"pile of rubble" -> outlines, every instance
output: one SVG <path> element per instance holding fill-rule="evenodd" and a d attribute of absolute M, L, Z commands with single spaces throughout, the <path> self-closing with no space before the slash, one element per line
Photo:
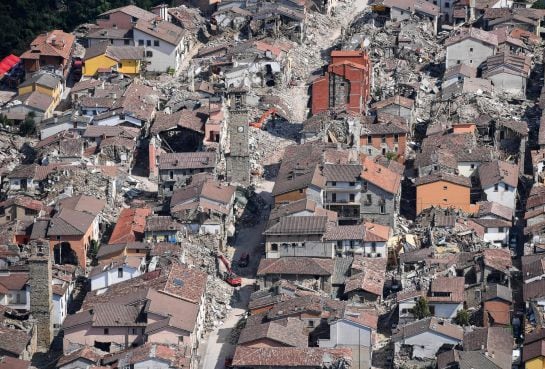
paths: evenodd
<path fill-rule="evenodd" d="M 278 126 L 274 128 L 268 125 L 266 130 L 255 128 L 250 129 L 249 142 L 251 166 L 251 172 L 260 176 L 266 174 L 267 177 L 276 175 L 275 168 L 275 164 L 278 164 L 282 158 L 284 151 L 286 147 L 295 143 L 294 138 L 285 138 L 287 133 L 283 129 L 284 125 Z M 295 127 L 297 125 L 291 125 L 287 124 L 291 127 Z"/>

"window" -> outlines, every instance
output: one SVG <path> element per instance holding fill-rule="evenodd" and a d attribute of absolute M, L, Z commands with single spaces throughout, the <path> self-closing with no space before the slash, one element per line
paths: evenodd
<path fill-rule="evenodd" d="M 118 68 L 121 68 L 119 69 L 123 68 L 123 67 L 122 63 L 118 63 Z"/>
<path fill-rule="evenodd" d="M 56 236 L 56 239 L 59 240 L 62 238 L 60 236 Z"/>
<path fill-rule="evenodd" d="M 507 191 L 509 191 L 509 185 L 505 183 L 504 184 L 504 189 Z"/>
<path fill-rule="evenodd" d="M 353 202 L 355 201 L 355 194 L 350 194 L 349 197 L 350 200 L 348 201 Z"/>
<path fill-rule="evenodd" d="M 104 328 L 104 335 L 108 335 L 109 333 L 109 328 Z"/>
<path fill-rule="evenodd" d="M 471 164 L 470 167 L 471 169 L 475 169 L 475 164 Z"/>
<path fill-rule="evenodd" d="M 366 203 L 369 205 L 373 204 L 372 203 L 372 197 L 369 193 L 366 197 Z"/>
<path fill-rule="evenodd" d="M 303 193 L 304 191 L 304 189 L 299 189 L 299 193 Z"/>
<path fill-rule="evenodd" d="M 161 45 L 160 44 L 159 40 L 154 40 L 153 44 L 155 44 L 153 45 L 157 47 Z"/>
<path fill-rule="evenodd" d="M 469 63 L 472 64 L 473 62 L 472 58 L 471 60 L 470 58 Z"/>
<path fill-rule="evenodd" d="M 445 8 L 450 8 L 450 3 L 446 2 L 445 4 Z"/>
<path fill-rule="evenodd" d="M 118 278 L 123 278 L 123 268 L 118 268 Z"/>
<path fill-rule="evenodd" d="M 445 198 L 444 197 L 443 202 L 447 203 L 445 202 L 447 202 L 449 201 Z"/>
<path fill-rule="evenodd" d="M 494 187 L 494 192 L 498 192 L 498 186 L 499 188 L 498 184 L 495 184 Z"/>
<path fill-rule="evenodd" d="M 381 141 L 382 143 L 386 143 L 386 135 L 382 135 L 381 137 Z"/>
<path fill-rule="evenodd" d="M 371 252 L 374 252 L 372 253 L 376 252 L 376 242 L 372 242 L 371 245 Z"/>
<path fill-rule="evenodd" d="M 138 45 L 140 46 L 144 46 L 144 40 L 138 40 Z"/>
<path fill-rule="evenodd" d="M 355 182 L 349 182 L 349 186 L 352 187 L 356 186 L 355 185 Z"/>
<path fill-rule="evenodd" d="M 151 40 L 146 40 L 146 46 L 151 46 Z"/>
<path fill-rule="evenodd" d="M 175 186 L 171 185 L 170 184 L 169 189 L 172 193 L 173 190 L 173 187 Z"/>
<path fill-rule="evenodd" d="M 362 184 L 362 192 L 366 192 L 368 189 L 368 183 L 367 181 L 363 181 Z"/>
<path fill-rule="evenodd" d="M 174 172 L 173 171 L 169 171 L 169 179 L 173 179 L 174 175 Z"/>
<path fill-rule="evenodd" d="M 382 155 L 386 155 L 386 148 L 382 148 Z"/>
<path fill-rule="evenodd" d="M 272 244 L 271 245 L 271 251 L 276 251 L 274 252 L 278 251 L 278 244 L 274 243 Z"/>
<path fill-rule="evenodd" d="M 394 134 L 394 142 L 397 143 L 399 142 L 399 138 L 398 134 Z"/>
<path fill-rule="evenodd" d="M 460 64 L 462 62 L 459 60 L 457 60 L 457 64 Z"/>
<path fill-rule="evenodd" d="M 370 149 L 368 149 L 368 155 L 372 155 L 372 150 Z"/>
<path fill-rule="evenodd" d="M 385 206 L 384 205 L 380 205 L 380 214 L 385 214 L 386 212 Z"/>
<path fill-rule="evenodd" d="M 124 45 L 129 45 L 130 44 L 130 40 L 126 39 L 124 41 Z"/>
<path fill-rule="evenodd" d="M 367 137 L 367 142 L 368 144 L 372 144 L 372 137 L 373 136 L 369 135 Z"/>
<path fill-rule="evenodd" d="M 336 186 L 336 181 L 332 181 L 331 184 L 332 186 Z"/>
<path fill-rule="evenodd" d="M 310 328 L 314 328 L 315 324 L 313 320 L 309 320 L 308 323 L 308 327 Z"/>
<path fill-rule="evenodd" d="M 146 57 L 153 57 L 153 55 L 152 51 L 146 51 Z"/>
<path fill-rule="evenodd" d="M 25 208 L 25 215 L 37 215 L 38 212 L 36 210 L 32 209 Z"/>
<path fill-rule="evenodd" d="M 504 227 L 499 227 L 498 231 L 500 232 L 498 233 L 503 233 L 504 231 Z"/>
<path fill-rule="evenodd" d="M 132 328 L 132 334 L 134 335 L 138 334 L 137 331 L 137 329 L 136 328 Z"/>
<path fill-rule="evenodd" d="M 443 186 L 443 190 L 447 190 L 448 188 L 448 186 Z"/>
<path fill-rule="evenodd" d="M 471 52 L 473 52 L 473 47 L 472 47 L 468 50 Z"/>

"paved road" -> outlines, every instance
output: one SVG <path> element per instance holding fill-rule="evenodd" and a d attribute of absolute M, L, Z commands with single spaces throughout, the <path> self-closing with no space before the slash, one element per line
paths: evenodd
<path fill-rule="evenodd" d="M 240 300 L 233 305 L 222 325 L 217 327 L 212 331 L 208 335 L 199 349 L 200 359 L 200 369 L 220 369 L 224 368 L 225 358 L 232 357 L 234 352 L 235 346 L 228 342 L 232 330 L 247 310 L 250 295 L 254 288 L 255 277 L 260 258 L 263 252 L 260 247 L 262 237 L 262 233 L 269 214 L 264 214 L 259 223 L 254 227 L 237 230 L 237 235 L 234 243 L 235 251 L 234 260 L 237 260 L 240 254 L 244 252 L 250 254 L 250 262 L 249 267 L 235 271 L 243 277 L 240 292 Z M 273 203 L 271 193 L 273 182 L 265 182 L 255 191 L 269 204 Z"/>

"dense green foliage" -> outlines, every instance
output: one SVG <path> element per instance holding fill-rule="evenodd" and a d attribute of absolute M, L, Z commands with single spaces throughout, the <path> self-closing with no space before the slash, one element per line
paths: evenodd
<path fill-rule="evenodd" d="M 157 4 L 166 2 L 161 0 L 32 0 L 9 0 L 0 2 L 0 58 L 13 53 L 19 55 L 27 49 L 29 44 L 38 34 L 54 29 L 62 29 L 66 31 L 71 31 L 80 24 L 94 22 L 97 15 L 110 9 L 132 3 L 145 9 Z"/>
<path fill-rule="evenodd" d="M 455 323 L 462 326 L 468 326 L 470 322 L 470 316 L 468 311 L 464 309 L 457 311 L 457 314 L 455 318 Z"/>
<path fill-rule="evenodd" d="M 532 4 L 532 8 L 541 9 L 545 9 L 545 0 L 538 0 Z"/>
<path fill-rule="evenodd" d="M 421 297 L 416 303 L 413 309 L 412 310 L 413 315 L 418 319 L 422 319 L 431 316 L 431 314 L 428 302 L 425 298 Z"/>

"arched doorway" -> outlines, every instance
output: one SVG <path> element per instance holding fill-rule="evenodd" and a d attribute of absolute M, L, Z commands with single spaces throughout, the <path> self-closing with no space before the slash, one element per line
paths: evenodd
<path fill-rule="evenodd" d="M 71 247 L 70 242 L 62 242 L 55 244 L 53 249 L 54 255 L 54 262 L 57 264 L 67 264 L 78 265 L 78 258 L 76 253 Z"/>

